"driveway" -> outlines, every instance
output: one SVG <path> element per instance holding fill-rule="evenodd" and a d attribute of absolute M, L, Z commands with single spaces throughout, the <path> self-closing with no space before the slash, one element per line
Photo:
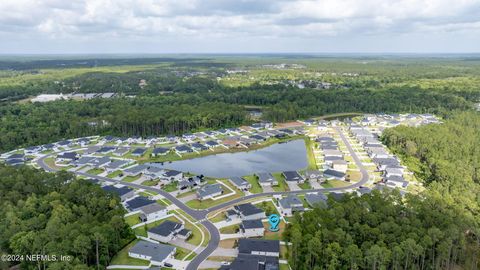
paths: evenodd
<path fill-rule="evenodd" d="M 301 189 L 298 185 L 298 183 L 294 182 L 287 182 L 287 184 L 290 190 L 293 191 L 301 190 Z"/>
<path fill-rule="evenodd" d="M 221 262 L 215 261 L 205 260 L 200 264 L 198 269 L 217 269 L 221 267 L 222 266 Z"/>
<path fill-rule="evenodd" d="M 323 187 L 318 183 L 320 182 L 313 180 L 308 182 L 310 183 L 310 184 L 313 189 L 319 189 Z"/>
<path fill-rule="evenodd" d="M 197 247 L 194 245 L 186 242 L 182 239 L 176 238 L 172 240 L 169 243 L 174 245 L 183 248 L 190 250 L 193 250 Z M 199 249 L 195 251 L 195 253 L 199 253 L 204 249 L 200 248 Z"/>
<path fill-rule="evenodd" d="M 274 190 L 272 186 L 262 186 L 263 192 L 273 192 Z"/>
<path fill-rule="evenodd" d="M 197 198 L 196 194 L 193 194 L 180 198 L 177 199 L 183 203 L 185 203 L 189 201 L 193 200 Z"/>
<path fill-rule="evenodd" d="M 230 249 L 218 247 L 212 254 L 212 256 L 222 256 L 231 257 L 235 257 L 239 254 L 238 249 Z"/>

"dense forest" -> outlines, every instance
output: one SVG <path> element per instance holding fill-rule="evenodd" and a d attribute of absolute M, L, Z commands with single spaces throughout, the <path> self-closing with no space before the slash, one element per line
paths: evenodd
<path fill-rule="evenodd" d="M 418 128 L 400 126 L 386 131 L 383 138 L 384 142 L 405 160 L 407 164 L 424 183 L 427 187 L 426 191 L 418 195 L 407 194 L 403 199 L 396 191 L 391 194 L 375 192 L 361 197 L 355 196 L 346 196 L 341 202 L 329 201 L 329 208 L 325 209 L 319 208 L 296 217 L 292 225 L 288 227 L 286 236 L 293 244 L 290 253 L 290 260 L 294 269 L 478 269 L 480 252 L 480 191 L 478 176 L 480 136 L 478 132 L 480 125 L 480 116 L 475 113 L 454 113 L 443 124 L 425 126 Z"/>
<path fill-rule="evenodd" d="M 187 132 L 248 124 L 250 120 L 243 106 L 248 105 L 255 105 L 263 107 L 263 119 L 277 122 L 304 118 L 332 113 L 351 112 L 403 112 L 436 113 L 441 115 L 450 110 L 471 108 L 471 103 L 462 97 L 453 94 L 408 87 L 386 90 L 347 90 L 321 91 L 310 89 L 300 89 L 284 86 L 273 86 L 257 85 L 236 88 L 224 87 L 207 79 L 194 79 L 176 86 L 174 94 L 156 96 L 148 95 L 131 98 L 99 99 L 87 101 L 61 101 L 38 104 L 20 104 L 10 103 L 0 107 L 0 132 L 4 135 L 0 136 L 0 151 L 10 150 L 20 146 L 36 145 L 79 136 L 106 134 L 122 136 L 137 135 L 141 136 L 179 134 Z"/>
<path fill-rule="evenodd" d="M 72 175 L 62 172 L 55 174 L 46 173 L 29 167 L 16 168 L 0 165 L 0 254 L 39 254 L 70 256 L 70 261 L 55 261 L 27 262 L 25 258 L 21 265 L 22 269 L 77 269 L 97 269 L 97 265 L 102 269 L 106 266 L 112 257 L 127 243 L 135 237 L 123 219 L 124 211 L 119 198 L 105 192 L 97 185 L 81 179 L 74 179 Z M 0 260 L 0 270 L 8 267 L 7 260 Z M 12 262 L 13 266 L 20 262 Z"/>

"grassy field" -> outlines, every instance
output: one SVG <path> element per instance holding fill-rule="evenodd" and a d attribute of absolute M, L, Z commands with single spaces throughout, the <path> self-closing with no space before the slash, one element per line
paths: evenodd
<path fill-rule="evenodd" d="M 252 186 L 250 190 L 251 193 L 262 193 L 263 191 L 262 187 L 259 184 L 256 176 L 252 175 L 248 176 L 245 176 L 244 179 L 248 181 L 251 185 Z"/>
<path fill-rule="evenodd" d="M 328 180 L 321 184 L 322 187 L 327 188 L 344 187 L 350 185 L 350 183 L 344 181 L 336 180 Z"/>
<path fill-rule="evenodd" d="M 298 185 L 301 189 L 310 189 L 312 188 L 309 181 L 305 181 L 305 182 Z"/>
<path fill-rule="evenodd" d="M 125 222 L 130 226 L 136 225 L 136 224 L 140 223 L 139 217 L 140 215 L 139 213 L 137 214 L 131 215 L 125 218 Z"/>
<path fill-rule="evenodd" d="M 285 222 L 281 221 L 279 225 L 279 231 L 277 232 L 272 232 L 269 230 L 270 226 L 268 222 L 264 222 L 265 234 L 263 238 L 265 239 L 272 240 L 282 240 L 282 235 L 285 229 Z"/>
<path fill-rule="evenodd" d="M 122 171 L 118 170 L 116 171 L 115 171 L 107 175 L 108 178 L 114 178 L 122 174 Z"/>
<path fill-rule="evenodd" d="M 133 182 L 137 180 L 142 176 L 140 175 L 136 176 L 126 176 L 126 177 L 122 179 L 122 181 L 129 182 Z"/>
<path fill-rule="evenodd" d="M 134 229 L 135 234 L 141 236 L 147 237 L 147 230 L 157 226 L 164 222 L 164 221 L 168 220 L 176 222 L 181 223 L 176 217 L 172 216 L 165 219 L 159 220 L 152 223 L 146 224 L 145 226 L 141 226 L 137 228 Z"/>
<path fill-rule="evenodd" d="M 277 186 L 273 186 L 273 189 L 276 191 L 289 191 L 288 185 L 285 182 L 285 180 L 283 176 L 279 172 L 277 173 L 272 173 L 272 174 L 278 182 L 278 184 Z"/>
<path fill-rule="evenodd" d="M 97 175 L 103 173 L 104 171 L 103 169 L 97 168 L 92 168 L 94 169 L 90 169 L 90 170 L 86 172 L 89 174 Z"/>
<path fill-rule="evenodd" d="M 190 250 L 176 246 L 176 252 L 174 256 L 176 260 L 177 259 L 181 260 L 191 252 Z"/>
<path fill-rule="evenodd" d="M 135 245 L 139 240 L 137 239 L 131 242 L 116 254 L 113 258 L 110 263 L 110 265 L 131 265 L 144 266 L 148 266 L 149 262 L 147 261 L 129 257 L 128 254 L 129 249 Z"/>
<path fill-rule="evenodd" d="M 162 187 L 162 191 L 163 190 L 167 192 L 171 192 L 177 190 L 177 186 L 176 183 L 171 183 L 169 184 L 165 185 Z"/>
<path fill-rule="evenodd" d="M 226 234 L 232 234 L 238 232 L 239 228 L 239 224 L 234 224 L 236 225 L 233 225 L 221 228 L 219 231 L 221 232 L 219 233 Z"/>
<path fill-rule="evenodd" d="M 307 155 L 308 165 L 308 169 L 317 169 L 317 166 L 314 152 L 313 151 L 315 147 L 315 142 L 310 139 L 311 138 L 306 137 L 305 140 Z"/>
<path fill-rule="evenodd" d="M 147 180 L 143 182 L 140 184 L 147 186 L 155 186 L 160 182 L 157 180 Z"/>
<path fill-rule="evenodd" d="M 214 222 L 219 222 L 225 220 L 225 215 L 223 213 L 219 213 L 214 217 L 209 219 L 211 222 L 216 223 Z"/>

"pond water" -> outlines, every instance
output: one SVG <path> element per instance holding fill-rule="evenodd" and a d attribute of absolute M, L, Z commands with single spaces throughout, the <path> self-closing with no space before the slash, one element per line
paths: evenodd
<path fill-rule="evenodd" d="M 302 139 L 282 143 L 274 144 L 264 148 L 252 151 L 245 152 L 225 153 L 184 160 L 161 164 L 159 163 L 152 163 L 149 165 L 170 169 L 213 177 L 224 178 L 235 176 L 245 176 L 260 172 L 275 172 L 304 169 L 308 165 L 305 141 Z"/>

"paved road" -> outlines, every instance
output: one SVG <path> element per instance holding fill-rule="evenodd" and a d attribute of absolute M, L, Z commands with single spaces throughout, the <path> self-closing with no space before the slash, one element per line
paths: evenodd
<path fill-rule="evenodd" d="M 362 176 L 360 181 L 344 187 L 328 188 L 275 192 L 259 193 L 241 197 L 203 210 L 199 210 L 193 209 L 187 206 L 181 201 L 169 193 L 161 189 L 157 188 L 113 179 L 96 175 L 89 174 L 85 172 L 73 172 L 75 174 L 103 181 L 112 182 L 117 182 L 130 187 L 152 191 L 158 193 L 166 198 L 183 211 L 201 223 L 206 228 L 210 235 L 210 239 L 206 247 L 191 261 L 186 269 L 189 270 L 193 270 L 198 269 L 199 265 L 211 255 L 215 251 L 219 244 L 220 238 L 220 234 L 218 230 L 211 222 L 206 219 L 207 214 L 212 212 L 238 204 L 246 200 L 267 196 L 293 194 L 302 194 L 310 192 L 314 192 L 323 191 L 323 192 L 342 191 L 359 187 L 368 182 L 369 177 L 367 171 L 343 133 L 337 126 L 335 129 L 347 147 L 347 148 L 360 171 Z M 37 160 L 37 164 L 46 171 L 53 172 L 57 170 L 49 167 L 44 160 L 51 155 L 47 155 Z"/>

